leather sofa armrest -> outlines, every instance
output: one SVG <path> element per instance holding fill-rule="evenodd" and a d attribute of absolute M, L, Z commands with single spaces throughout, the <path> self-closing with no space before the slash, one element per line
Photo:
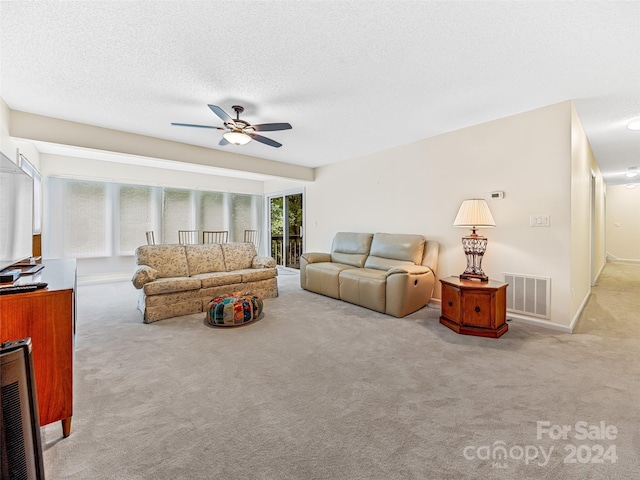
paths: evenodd
<path fill-rule="evenodd" d="M 137 289 L 141 289 L 146 284 L 156 280 L 158 277 L 159 271 L 152 268 L 146 265 L 139 265 L 134 273 L 132 280 L 133 285 Z"/>
<path fill-rule="evenodd" d="M 331 256 L 329 253 L 313 252 L 307 252 L 300 255 L 305 260 L 307 264 L 325 262 L 331 262 Z"/>
<path fill-rule="evenodd" d="M 423 274 L 428 273 L 433 271 L 429 267 L 422 265 L 406 265 L 406 266 L 390 268 L 387 272 L 387 277 L 394 274 Z"/>
<path fill-rule="evenodd" d="M 306 289 L 306 284 L 307 280 L 306 273 L 306 268 L 308 264 L 327 262 L 331 262 L 331 254 L 327 253 L 315 252 L 304 252 L 300 257 L 300 263 L 299 267 L 300 277 L 300 284 L 301 288 Z"/>
<path fill-rule="evenodd" d="M 256 269 L 267 268 L 276 268 L 276 261 L 272 257 L 260 256 L 255 256 L 252 261 L 252 268 Z"/>

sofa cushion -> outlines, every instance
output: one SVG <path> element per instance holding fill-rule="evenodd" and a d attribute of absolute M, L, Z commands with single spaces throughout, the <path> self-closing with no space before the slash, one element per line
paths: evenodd
<path fill-rule="evenodd" d="M 332 244 L 331 255 L 331 261 L 337 263 L 349 265 L 357 267 L 363 267 L 370 250 L 373 235 L 369 233 L 339 232 L 335 236 Z"/>
<path fill-rule="evenodd" d="M 385 312 L 386 302 L 386 272 L 381 270 L 375 269 L 361 268 L 363 269 L 350 269 L 340 272 L 339 279 L 339 285 L 340 299 L 352 303 L 380 312 Z"/>
<path fill-rule="evenodd" d="M 369 256 L 365 263 L 365 267 L 386 270 L 396 267 L 400 267 L 404 264 L 411 263 L 421 265 L 426 239 L 420 235 L 376 233 L 373 237 Z"/>
<path fill-rule="evenodd" d="M 397 268 L 416 266 L 413 262 L 397 260 L 389 259 L 381 257 L 373 256 L 369 256 L 365 263 L 365 267 L 368 268 L 386 271 Z"/>
<path fill-rule="evenodd" d="M 255 246 L 251 243 L 228 243 L 226 244 L 221 244 L 222 252 L 223 250 L 224 260 L 227 272 L 251 268 L 253 259 L 256 255 Z"/>
<path fill-rule="evenodd" d="M 191 276 L 203 273 L 214 272 L 225 272 L 225 264 L 221 246 L 220 244 L 202 244 L 200 245 L 185 245 L 185 249 L 189 271 L 189 275 Z"/>
<path fill-rule="evenodd" d="M 242 277 L 242 282 L 245 283 L 268 279 L 273 278 L 277 276 L 277 270 L 274 268 L 263 268 L 261 269 L 246 269 L 238 271 L 237 273 L 240 273 Z"/>
<path fill-rule="evenodd" d="M 214 287 L 224 285 L 228 285 L 242 282 L 242 275 L 238 272 L 212 272 L 210 273 L 204 273 L 195 275 L 192 277 L 201 281 L 201 287 L 204 288 Z"/>
<path fill-rule="evenodd" d="M 356 269 L 351 265 L 329 262 L 324 262 L 306 265 L 307 275 L 306 289 L 313 292 L 340 299 L 339 276 L 341 271 L 349 269 Z"/>
<path fill-rule="evenodd" d="M 166 244 L 164 245 L 147 245 L 141 246 L 136 249 L 136 257 L 138 265 L 147 265 L 158 271 L 158 278 L 181 277 L 187 277 L 189 273 L 185 249 L 183 245 Z"/>
<path fill-rule="evenodd" d="M 186 277 L 177 277 L 173 278 L 160 278 L 153 282 L 145 284 L 142 291 L 147 295 L 155 295 L 173 292 L 176 292 L 192 290 L 199 290 L 201 286 L 201 281 L 198 279 Z"/>

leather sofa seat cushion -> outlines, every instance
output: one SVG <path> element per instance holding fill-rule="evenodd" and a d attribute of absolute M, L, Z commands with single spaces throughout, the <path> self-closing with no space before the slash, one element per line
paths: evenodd
<path fill-rule="evenodd" d="M 217 272 L 226 272 L 223 252 L 220 244 L 203 244 L 201 245 L 185 245 L 186 255 L 190 277 L 202 273 Z"/>
<path fill-rule="evenodd" d="M 331 262 L 340 263 L 360 268 L 364 266 L 365 261 L 368 255 L 371 244 L 373 238 L 373 234 L 366 233 L 338 232 L 335 236 L 332 244 L 331 255 Z"/>
<path fill-rule="evenodd" d="M 241 274 L 238 272 L 225 272 L 221 272 L 203 273 L 195 275 L 192 277 L 201 281 L 202 288 L 206 288 L 232 284 L 241 283 Z"/>
<path fill-rule="evenodd" d="M 386 271 L 375 269 L 361 268 L 363 269 L 350 269 L 340 272 L 339 279 L 339 299 L 352 303 L 380 312 L 385 312 L 386 302 Z"/>
<path fill-rule="evenodd" d="M 227 272 L 252 268 L 252 260 L 256 255 L 256 251 L 255 246 L 251 243 L 227 243 L 220 245 L 223 252 L 226 269 Z"/>
<path fill-rule="evenodd" d="M 138 247 L 136 251 L 136 260 L 138 265 L 146 265 L 158 271 L 158 278 L 181 277 L 185 277 L 189 276 L 189 272 L 184 245 L 165 244 L 167 245 L 146 245 Z"/>
<path fill-rule="evenodd" d="M 340 299 L 339 275 L 342 271 L 355 268 L 351 265 L 328 262 L 310 264 L 306 267 L 307 271 L 307 278 L 306 289 L 313 292 Z"/>
<path fill-rule="evenodd" d="M 143 290 L 145 295 L 155 295 L 167 293 L 194 290 L 199 290 L 201 286 L 201 281 L 198 279 L 186 277 L 182 277 L 178 278 L 160 278 L 153 282 L 144 285 Z"/>

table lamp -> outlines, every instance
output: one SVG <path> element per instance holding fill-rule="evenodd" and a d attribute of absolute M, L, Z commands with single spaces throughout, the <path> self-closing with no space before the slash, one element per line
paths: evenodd
<path fill-rule="evenodd" d="M 459 227 L 465 227 L 473 229 L 471 235 L 462 238 L 462 242 L 467 261 L 467 266 L 464 272 L 460 276 L 461 279 L 476 279 L 486 283 L 489 280 L 487 275 L 483 272 L 481 265 L 488 241 L 487 238 L 477 235 L 476 230 L 480 227 L 496 227 L 495 222 L 485 200 L 481 199 L 466 199 L 462 204 L 454 221 L 454 226 Z"/>

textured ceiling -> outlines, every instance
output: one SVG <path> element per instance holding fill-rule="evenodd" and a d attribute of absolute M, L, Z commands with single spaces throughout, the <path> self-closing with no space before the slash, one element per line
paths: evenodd
<path fill-rule="evenodd" d="M 640 2 L 579 2 L 293 1 L 100 1 L 46 2 L 1 1 L 0 94 L 11 109 L 212 148 L 221 148 L 262 158 L 315 167 L 394 147 L 457 129 L 572 99 L 608 184 L 624 183 L 623 171 L 640 164 L 640 133 L 627 130 L 626 123 L 640 116 Z M 293 130 L 264 134 L 284 144 L 279 150 L 253 141 L 245 146 L 218 147 L 221 131 L 170 126 L 170 122 L 222 125 L 207 107 L 208 103 L 219 105 L 232 115 L 231 105 L 240 104 L 246 108 L 242 118 L 252 123 L 290 122 Z"/>

